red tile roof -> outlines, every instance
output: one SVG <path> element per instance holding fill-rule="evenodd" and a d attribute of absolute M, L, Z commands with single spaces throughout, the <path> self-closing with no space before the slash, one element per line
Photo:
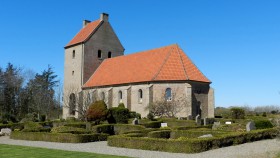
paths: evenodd
<path fill-rule="evenodd" d="M 188 80 L 211 83 L 202 73 L 185 54 L 178 45 L 171 45 L 169 46 L 163 47 L 146 51 L 128 55 L 116 57 L 104 60 L 97 70 L 91 77 L 84 85 L 83 88 L 114 85 L 130 83 L 148 82 L 155 81 L 184 81 Z"/>
<path fill-rule="evenodd" d="M 77 44 L 81 43 L 86 41 L 91 34 L 98 28 L 99 24 L 101 24 L 102 21 L 101 20 L 98 20 L 94 21 L 88 24 L 77 33 L 79 34 L 75 34 L 77 35 L 64 47 L 67 47 Z"/>

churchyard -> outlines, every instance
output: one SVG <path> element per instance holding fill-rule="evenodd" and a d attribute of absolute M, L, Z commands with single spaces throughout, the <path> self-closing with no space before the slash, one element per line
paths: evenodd
<path fill-rule="evenodd" d="M 230 116 L 225 118 L 218 116 L 215 118 L 201 118 L 199 115 L 195 117 L 176 118 L 156 117 L 150 115 L 141 118 L 139 114 L 130 111 L 122 105 L 113 109 L 102 109 L 102 104 L 98 103 L 99 110 L 89 111 L 85 122 L 72 117 L 65 120 L 64 119 L 39 121 L 28 118 L 21 122 L 17 123 L 6 122 L 6 124 L 0 123 L 1 135 L 9 135 L 11 139 L 42 141 L 69 143 L 82 143 L 98 141 L 107 141 L 109 146 L 148 150 L 162 151 L 180 153 L 197 153 L 209 150 L 266 139 L 271 139 L 276 138 L 279 133 L 280 116 L 278 113 L 261 115 L 247 114 L 240 108 L 232 108 Z"/>

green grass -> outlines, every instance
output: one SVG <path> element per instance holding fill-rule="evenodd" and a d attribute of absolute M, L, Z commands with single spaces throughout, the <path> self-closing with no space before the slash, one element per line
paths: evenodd
<path fill-rule="evenodd" d="M 49 149 L 33 147 L 20 146 L 10 145 L 6 145 L 0 144 L 0 157 L 3 158 L 66 158 L 64 157 L 71 158 L 81 157 L 86 158 L 124 158 L 126 157 L 119 156 L 107 155 L 91 153 L 82 152 L 66 151 L 61 150 Z"/>

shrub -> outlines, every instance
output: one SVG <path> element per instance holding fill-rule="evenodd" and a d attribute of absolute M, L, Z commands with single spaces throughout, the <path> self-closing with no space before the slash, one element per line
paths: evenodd
<path fill-rule="evenodd" d="M 245 117 L 245 110 L 241 108 L 236 108 L 238 107 L 234 108 L 231 108 L 231 111 L 232 119 L 244 119 Z"/>
<path fill-rule="evenodd" d="M 126 133 L 132 131 L 141 130 L 145 130 L 145 127 L 140 125 L 136 125 L 124 124 L 115 124 L 114 127 L 114 132 L 116 135 Z"/>
<path fill-rule="evenodd" d="M 114 126 L 109 124 L 106 124 L 102 125 L 97 125 L 92 127 L 92 131 L 95 133 L 106 133 L 112 135 L 116 134 L 115 133 L 114 130 Z"/>
<path fill-rule="evenodd" d="M 24 123 L 24 129 L 22 129 L 22 132 L 50 132 L 51 129 L 49 128 L 42 128 L 44 127 L 40 124 L 35 122 L 28 122 Z"/>
<path fill-rule="evenodd" d="M 171 130 L 162 130 L 158 131 L 153 131 L 148 133 L 148 137 L 151 138 L 166 138 L 166 139 L 170 138 L 170 136 Z"/>
<path fill-rule="evenodd" d="M 144 123 L 143 126 L 145 126 L 147 128 L 160 128 L 161 126 L 162 121 L 149 121 L 151 122 Z"/>
<path fill-rule="evenodd" d="M 118 108 L 125 108 L 125 107 L 124 103 L 119 103 Z"/>
<path fill-rule="evenodd" d="M 104 101 L 103 100 L 101 101 L 97 101 L 91 105 L 89 107 L 86 113 L 86 117 L 88 121 L 101 121 L 106 120 L 108 114 L 108 110 L 106 105 Z"/>
<path fill-rule="evenodd" d="M 256 120 L 254 121 L 255 123 L 256 129 L 260 129 L 273 128 L 273 124 L 268 120 Z"/>
<path fill-rule="evenodd" d="M 147 116 L 148 119 L 152 121 L 154 120 L 154 116 L 150 111 Z"/>
<path fill-rule="evenodd" d="M 82 128 L 86 129 L 86 123 L 84 122 L 74 122 L 72 123 L 67 123 L 63 126 L 74 127 L 78 128 Z"/>
<path fill-rule="evenodd" d="M 103 141 L 107 140 L 108 134 L 101 134 L 97 133 L 93 134 L 79 134 L 61 133 L 44 133 L 32 132 L 34 133 L 28 132 L 12 132 L 10 138 L 15 139 L 23 140 L 42 141 L 54 142 L 69 143 L 82 143 L 98 141 Z"/>
<path fill-rule="evenodd" d="M 265 117 L 267 117 L 267 113 L 265 112 L 263 112 L 262 116 Z"/>
<path fill-rule="evenodd" d="M 110 123 L 128 123 L 129 115 L 129 110 L 126 108 L 112 107 L 114 108 L 110 108 L 109 110 L 108 121 Z"/>
<path fill-rule="evenodd" d="M 136 118 L 141 119 L 141 114 L 137 113 L 133 111 L 129 112 L 129 118 Z"/>
<path fill-rule="evenodd" d="M 89 131 L 88 131 L 82 128 L 79 128 L 67 126 L 58 126 L 60 127 L 55 127 L 51 129 L 51 133 L 65 133 L 80 134 L 87 134 L 91 132 Z"/>
<path fill-rule="evenodd" d="M 45 122 L 46 120 L 46 115 L 41 115 L 40 118 L 40 122 Z"/>

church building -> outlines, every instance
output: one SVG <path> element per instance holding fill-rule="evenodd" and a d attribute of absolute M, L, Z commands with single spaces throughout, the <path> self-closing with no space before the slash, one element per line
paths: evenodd
<path fill-rule="evenodd" d="M 177 44 L 170 45 L 140 52 L 124 55 L 124 48 L 121 43 L 108 20 L 109 14 L 102 13 L 99 20 L 93 21 L 83 20 L 83 27 L 65 47 L 64 84 L 64 97 L 63 118 L 72 117 L 80 117 L 78 112 L 74 109 L 83 108 L 83 104 L 87 104 L 99 100 L 104 100 L 108 107 L 116 107 L 120 103 L 124 103 L 125 107 L 132 111 L 140 113 L 142 117 L 146 117 L 149 112 L 147 105 L 164 99 L 168 102 L 179 101 L 182 108 L 176 115 L 178 117 L 186 117 L 190 116 L 194 117 L 199 114 L 202 118 L 208 117 L 214 117 L 214 91 L 210 86 L 211 82 L 198 68 Z"/>

